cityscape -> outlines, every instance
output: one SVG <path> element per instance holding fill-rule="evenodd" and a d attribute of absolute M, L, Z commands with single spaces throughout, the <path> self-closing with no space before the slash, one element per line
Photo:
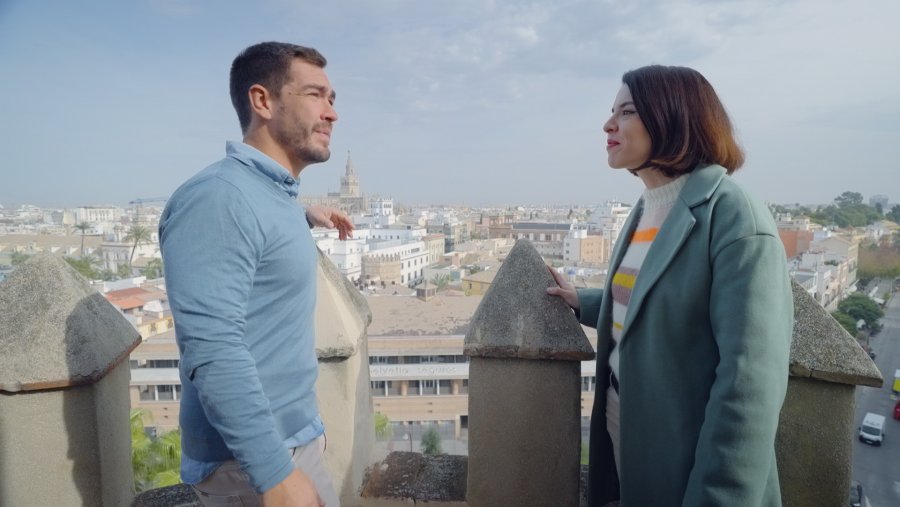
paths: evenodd
<path fill-rule="evenodd" d="M 634 204 L 613 200 L 593 204 L 507 205 L 491 206 L 404 204 L 378 194 L 365 193 L 367 171 L 356 167 L 348 154 L 338 192 L 297 198 L 301 204 L 335 206 L 350 215 L 356 228 L 351 239 L 340 241 L 336 230 L 315 228 L 311 231 L 317 247 L 366 300 L 373 315 L 367 340 L 370 386 L 379 445 L 384 451 L 404 450 L 434 454 L 468 455 L 469 358 L 462 351 L 471 318 L 517 240 L 529 239 L 549 267 L 580 288 L 605 288 L 609 258 Z M 130 399 L 150 440 L 177 431 L 181 387 L 173 319 L 166 293 L 165 270 L 159 248 L 157 227 L 167 197 L 136 198 L 127 206 L 97 205 L 57 208 L 17 204 L 0 207 L 0 281 L 36 253 L 49 252 L 75 268 L 139 333 L 143 341 L 130 355 Z M 768 204 L 777 225 L 788 269 L 797 283 L 844 327 L 875 362 L 885 379 L 885 388 L 857 387 L 856 426 L 870 413 L 896 420 L 900 415 L 894 369 L 900 371 L 900 305 L 893 298 L 900 269 L 900 205 L 884 194 L 865 197 L 849 190 L 823 204 Z M 899 442 L 888 429 L 879 448 L 859 441 L 855 444 L 853 478 L 871 506 L 894 505 L 900 496 Z M 586 443 L 597 380 L 593 361 L 581 362 L 582 441 Z M 585 334 L 596 349 L 596 330 L 584 328 Z"/>

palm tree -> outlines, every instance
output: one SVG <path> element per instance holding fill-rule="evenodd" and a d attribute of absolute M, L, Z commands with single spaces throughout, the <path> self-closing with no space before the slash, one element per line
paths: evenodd
<path fill-rule="evenodd" d="M 133 246 L 130 258 L 129 263 L 133 263 L 133 255 L 138 245 L 143 244 L 151 244 L 152 235 L 151 230 L 140 225 L 132 225 L 128 230 L 126 235 L 122 241 L 126 243 L 133 243 Z"/>
<path fill-rule="evenodd" d="M 393 430 L 390 419 L 386 415 L 379 413 L 375 413 L 374 416 L 375 430 L 376 438 L 380 440 L 387 440 L 393 437 Z"/>
<path fill-rule="evenodd" d="M 100 260 L 92 255 L 83 254 L 77 259 L 84 263 L 90 268 L 92 269 L 95 267 L 100 265 Z"/>
<path fill-rule="evenodd" d="M 82 254 L 84 254 L 84 241 L 85 235 L 87 231 L 92 229 L 92 224 L 88 222 L 83 221 L 83 222 L 77 224 L 72 227 L 77 231 L 81 231 L 82 234 L 81 249 Z"/>
<path fill-rule="evenodd" d="M 447 287 L 452 280 L 452 276 L 448 274 L 442 274 L 436 273 L 429 282 L 437 287 L 437 292 L 439 292 Z"/>
<path fill-rule="evenodd" d="M 160 435 L 155 439 L 151 439 L 146 433 L 144 429 L 145 420 L 152 421 L 152 417 L 146 408 L 133 408 L 130 414 L 132 445 L 132 462 L 136 491 L 140 492 L 181 483 L 179 472 L 181 452 L 181 433 L 180 429 L 167 432 Z"/>

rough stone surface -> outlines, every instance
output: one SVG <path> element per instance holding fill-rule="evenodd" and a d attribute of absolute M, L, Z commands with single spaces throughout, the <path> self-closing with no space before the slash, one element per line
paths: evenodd
<path fill-rule="evenodd" d="M 462 502 L 466 501 L 468 457 L 448 455 L 432 456 L 424 455 L 422 461 L 415 488 L 415 498 L 417 502 Z"/>
<path fill-rule="evenodd" d="M 0 391 L 15 391 L 20 387 L 25 390 L 36 387 L 28 384 L 52 383 L 73 385 L 96 382 L 132 347 L 141 341 L 138 332 L 103 296 L 90 287 L 87 281 L 63 260 L 48 252 L 42 252 L 31 257 L 0 283 L 0 363 Z"/>
<path fill-rule="evenodd" d="M 786 398 L 781 412 L 775 446 L 783 506 L 788 507 L 818 506 L 825 507 L 842 507 L 848 505 L 854 442 L 855 386 L 839 383 L 825 382 L 808 378 L 790 377 Z"/>
<path fill-rule="evenodd" d="M 473 357 L 469 368 L 469 454 L 467 502 L 471 507 L 516 507 L 526 505 L 533 507 L 578 507 L 579 501 L 581 435 L 580 416 L 580 362 Z"/>
<path fill-rule="evenodd" d="M 316 348 L 319 359 L 342 357 L 350 357 L 356 354 L 365 335 L 364 331 L 371 322 L 372 314 L 365 299 L 338 269 L 334 265 L 321 250 L 318 250 L 319 257 L 317 281 L 316 336 Z"/>
<path fill-rule="evenodd" d="M 203 507 L 190 485 L 180 484 L 179 485 L 156 489 L 148 491 L 136 497 L 130 507 Z"/>
<path fill-rule="evenodd" d="M 807 293 L 797 281 L 791 278 L 794 304 L 794 325 L 790 359 L 790 374 L 794 377 L 810 377 L 829 382 L 878 387 L 883 386 L 883 378 L 876 366 L 855 340 L 832 316 Z"/>
<path fill-rule="evenodd" d="M 130 402 L 128 392 L 130 371 L 128 362 L 122 362 L 96 383 L 60 389 L 29 391 L 11 394 L 0 392 L 0 506 L 31 507 L 65 506 L 100 507 L 117 507 L 128 505 L 134 497 L 129 419 Z"/>
<path fill-rule="evenodd" d="M 415 503 L 416 482 L 423 454 L 401 451 L 395 451 L 390 454 L 380 463 L 376 464 L 362 493 L 362 498 L 379 498 L 405 500 Z"/>
<path fill-rule="evenodd" d="M 595 354 L 581 326 L 568 305 L 560 297 L 548 295 L 546 289 L 556 284 L 545 263 L 530 241 L 521 239 L 515 245 L 501 267 L 472 318 L 471 327 L 466 335 L 464 354 L 471 356 L 506 358 L 513 357 L 532 359 L 554 359 L 576 361 L 592 360 Z"/>
<path fill-rule="evenodd" d="M 332 479 L 336 492 L 342 501 L 359 496 L 366 470 L 372 464 L 375 446 L 374 409 L 371 396 L 366 334 L 366 328 L 371 321 L 371 313 L 365 300 L 320 250 L 317 284 L 317 303 L 315 316 L 317 353 L 319 361 L 319 373 L 316 386 L 320 415 L 328 430 L 328 450 L 323 459 L 324 467 Z"/>

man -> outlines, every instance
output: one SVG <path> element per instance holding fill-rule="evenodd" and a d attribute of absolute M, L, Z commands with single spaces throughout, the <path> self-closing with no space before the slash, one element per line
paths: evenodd
<path fill-rule="evenodd" d="M 203 504 L 278 507 L 340 507 L 332 483 L 322 467 L 324 427 L 318 413 L 315 388 L 318 366 L 314 346 L 314 316 L 318 257 L 310 226 L 336 227 L 342 240 L 352 235 L 353 225 L 347 215 L 332 207 L 302 207 L 296 200 L 299 174 L 307 165 L 328 160 L 330 137 L 337 115 L 332 105 L 336 96 L 324 71 L 326 60 L 316 49 L 270 41 L 246 48 L 231 64 L 230 94 L 243 131 L 243 142 L 227 142 L 225 158 L 201 171 L 178 189 L 169 200 L 160 222 L 160 241 L 167 272 L 167 285 L 180 353 L 182 454 L 181 475 L 185 483 L 192 484 Z"/>

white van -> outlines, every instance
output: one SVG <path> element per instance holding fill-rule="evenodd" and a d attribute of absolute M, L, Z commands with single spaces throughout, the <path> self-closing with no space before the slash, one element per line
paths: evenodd
<path fill-rule="evenodd" d="M 885 417 L 883 416 L 871 413 L 867 413 L 860 429 L 859 438 L 860 441 L 880 446 L 884 436 L 884 429 Z"/>

